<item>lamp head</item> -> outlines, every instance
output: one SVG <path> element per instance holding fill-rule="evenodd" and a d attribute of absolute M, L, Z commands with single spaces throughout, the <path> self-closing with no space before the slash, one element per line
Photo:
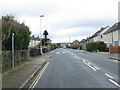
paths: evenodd
<path fill-rule="evenodd" d="M 44 15 L 40 15 L 40 17 L 44 17 Z"/>

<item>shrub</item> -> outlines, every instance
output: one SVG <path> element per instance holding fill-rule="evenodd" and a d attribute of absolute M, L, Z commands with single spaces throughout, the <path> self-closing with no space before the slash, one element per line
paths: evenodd
<path fill-rule="evenodd" d="M 28 26 L 25 25 L 23 21 L 23 23 L 20 23 L 16 20 L 15 20 L 13 16 L 12 16 L 6 15 L 8 16 L 2 16 L 2 50 L 6 51 L 10 51 L 12 48 L 12 42 L 11 44 L 12 40 L 12 33 L 14 33 L 14 38 L 15 50 L 23 50 L 28 49 L 28 47 L 30 40 L 30 35 L 31 33 Z"/>
<path fill-rule="evenodd" d="M 90 42 L 86 44 L 86 50 L 89 51 L 96 51 L 97 50 L 97 46 L 95 42 Z"/>
<path fill-rule="evenodd" d="M 97 44 L 97 49 L 100 51 L 105 51 L 106 49 L 106 44 L 105 43 L 101 41 L 94 42 Z"/>
<path fill-rule="evenodd" d="M 101 41 L 96 41 L 98 42 L 90 42 L 86 44 L 86 50 L 89 51 L 105 51 L 106 49 L 106 44 L 105 43 Z"/>

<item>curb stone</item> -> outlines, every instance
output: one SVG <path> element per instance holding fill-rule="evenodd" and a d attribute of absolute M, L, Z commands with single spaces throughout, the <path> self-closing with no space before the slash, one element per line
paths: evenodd
<path fill-rule="evenodd" d="M 22 88 L 30 81 L 28 80 L 31 80 L 33 76 L 34 78 L 34 76 L 37 72 L 47 61 L 47 60 L 41 64 L 34 72 L 26 81 L 25 79 L 25 82 L 19 87 Z"/>
<path fill-rule="evenodd" d="M 29 61 L 28 63 L 28 61 L 24 63 L 18 66 L 17 66 L 13 69 L 11 69 L 5 72 L 0 74 L 1 77 L 2 75 L 2 78 L 8 75 L 10 72 L 15 71 L 23 67 L 27 64 L 29 64 L 35 61 Z"/>

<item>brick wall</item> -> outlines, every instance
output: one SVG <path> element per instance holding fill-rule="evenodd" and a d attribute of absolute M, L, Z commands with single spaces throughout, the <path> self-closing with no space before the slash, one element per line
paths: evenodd
<path fill-rule="evenodd" d="M 116 53 L 120 53 L 120 46 L 110 46 L 110 54 Z"/>

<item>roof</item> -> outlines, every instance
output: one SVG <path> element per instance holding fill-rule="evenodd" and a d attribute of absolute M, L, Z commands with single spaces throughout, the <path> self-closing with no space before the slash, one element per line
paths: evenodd
<path fill-rule="evenodd" d="M 115 23 L 111 28 L 107 30 L 104 34 L 107 34 L 116 30 L 120 29 L 120 22 L 116 23 Z"/>
<path fill-rule="evenodd" d="M 86 39 L 83 39 L 79 42 L 82 43 L 86 42 Z"/>
<path fill-rule="evenodd" d="M 30 37 L 32 41 L 33 40 L 38 40 L 39 42 L 40 38 L 38 37 Z"/>
<path fill-rule="evenodd" d="M 73 42 L 73 43 L 77 42 L 80 43 L 78 42 L 80 41 L 76 40 L 74 41 Z"/>
<path fill-rule="evenodd" d="M 91 38 L 95 37 L 105 29 L 108 27 L 110 26 L 108 26 L 104 28 L 102 27 L 101 29 L 91 36 Z"/>

